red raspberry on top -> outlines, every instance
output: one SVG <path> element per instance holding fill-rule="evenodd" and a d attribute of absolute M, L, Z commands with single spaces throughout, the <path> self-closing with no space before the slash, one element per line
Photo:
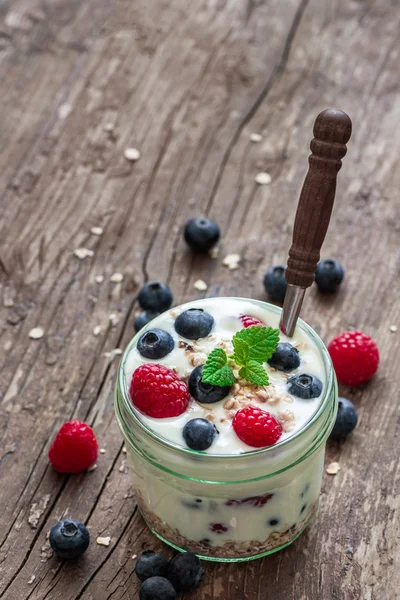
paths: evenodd
<path fill-rule="evenodd" d="M 84 470 L 90 466 L 96 461 L 98 454 L 98 444 L 94 433 L 91 427 L 83 422 L 75 420 L 63 424 L 53 442 L 48 453 L 49 459 L 54 469 L 62 473 L 76 473 Z"/>
<path fill-rule="evenodd" d="M 257 318 L 246 315 L 240 315 L 240 319 L 242 323 L 244 328 L 247 328 L 253 326 L 261 326 L 265 327 L 267 325 L 258 319 Z"/>
<path fill-rule="evenodd" d="M 268 412 L 251 405 L 239 410 L 236 413 L 232 423 L 234 431 L 241 440 L 250 446 L 257 447 L 265 447 L 274 445 L 280 438 L 282 434 L 282 427 L 278 421 Z"/>
<path fill-rule="evenodd" d="M 334 367 L 338 381 L 345 385 L 352 386 L 356 386 L 366 382 L 376 373 L 379 363 L 379 352 L 376 344 L 371 337 L 359 331 L 348 331 L 337 336 L 329 343 L 328 348 Z"/>
<path fill-rule="evenodd" d="M 163 418 L 177 416 L 183 413 L 186 409 L 188 405 L 190 396 L 189 391 L 185 383 L 181 381 L 176 373 L 170 369 L 162 365 L 154 363 L 149 363 L 138 367 L 134 372 L 130 387 L 130 393 L 133 404 L 146 415 L 157 418 Z"/>

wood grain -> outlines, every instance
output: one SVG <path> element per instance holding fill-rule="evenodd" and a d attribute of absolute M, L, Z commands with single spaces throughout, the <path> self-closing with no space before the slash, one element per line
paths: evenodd
<path fill-rule="evenodd" d="M 327 461 L 338 460 L 342 470 L 334 477 L 325 476 L 320 514 L 314 527 L 289 549 L 273 557 L 245 565 L 207 565 L 204 585 L 191 596 L 194 600 L 222 599 L 275 600 L 395 600 L 399 587 L 399 497 L 397 377 L 398 333 L 390 333 L 390 325 L 400 326 L 400 269 L 399 142 L 398 45 L 400 10 L 393 1 L 249 0 L 204 0 L 199 2 L 154 0 L 16 0 L 0 4 L 0 79 L 3 93 L 0 129 L 0 274 L 1 280 L 0 333 L 0 470 L 1 492 L 0 531 L 0 597 L 9 600 L 131 600 L 138 596 L 132 556 L 160 544 L 149 534 L 137 512 L 112 407 L 116 363 L 103 354 L 124 346 L 131 336 L 138 288 L 144 281 L 159 278 L 170 283 L 177 303 L 202 296 L 192 286 L 199 277 L 208 283 L 207 295 L 241 295 L 264 299 L 261 281 L 268 266 L 286 261 L 299 190 L 307 168 L 308 145 L 314 117 L 325 107 L 337 105 L 353 117 L 354 133 L 338 187 L 332 222 L 322 253 L 339 259 L 346 268 L 346 278 L 338 295 L 324 297 L 310 289 L 302 314 L 326 341 L 348 327 L 358 327 L 376 338 L 383 360 L 377 377 L 361 390 L 341 390 L 358 405 L 361 419 L 357 432 L 343 445 L 329 445 Z M 94 472 L 73 477 L 58 476 L 48 466 L 47 449 L 60 424 L 73 416 L 92 422 L 104 451 Z M 63 514 L 80 518 L 88 523 L 94 541 L 83 561 L 71 566 L 48 557 L 46 533 Z M 186 218 L 203 213 L 218 221 L 223 232 L 220 257 L 216 261 L 190 255 L 180 233 Z M 234 251 L 242 256 L 240 269 L 229 272 L 220 259 Z M 130 164 L 123 156 L 125 147 L 140 148 L 141 160 Z M 264 170 L 272 175 L 271 186 L 257 186 L 254 176 Z M 72 253 L 83 245 L 95 253 L 81 262 Z M 28 331 L 38 325 L 46 331 L 41 341 L 30 340 Z M 94 543 L 98 534 L 112 536 L 109 548 Z M 27 522 L 34 503 L 40 514 L 36 527 Z M 121 286 L 108 282 L 113 272 L 124 273 Z M 249 142 L 252 131 L 264 134 L 260 144 Z M 89 234 L 93 225 L 105 228 L 101 237 Z M 108 319 L 112 312 L 121 317 L 114 327 Z M 97 338 L 91 332 L 99 324 L 103 329 Z M 94 281 L 102 273 L 104 284 Z"/>

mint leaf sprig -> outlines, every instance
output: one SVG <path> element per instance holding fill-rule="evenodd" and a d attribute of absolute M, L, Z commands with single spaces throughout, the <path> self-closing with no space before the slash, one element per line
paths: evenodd
<path fill-rule="evenodd" d="M 269 360 L 275 352 L 279 339 L 279 330 L 262 326 L 254 326 L 241 330 L 235 334 L 232 340 L 234 351 L 232 355 L 228 357 L 225 351 L 221 348 L 215 348 L 209 355 L 203 369 L 202 381 L 212 385 L 229 386 L 235 383 L 236 379 L 232 369 L 232 364 L 240 367 L 239 376 L 251 383 L 261 386 L 269 385 L 269 378 L 263 364 Z"/>

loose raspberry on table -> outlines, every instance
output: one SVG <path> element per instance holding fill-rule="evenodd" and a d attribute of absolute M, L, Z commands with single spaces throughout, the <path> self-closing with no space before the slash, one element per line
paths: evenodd
<path fill-rule="evenodd" d="M 376 344 L 371 337 L 359 331 L 348 331 L 337 336 L 329 343 L 328 348 L 334 367 L 338 381 L 345 385 L 352 386 L 356 386 L 366 382 L 376 373 L 379 363 L 379 352 Z"/>
<path fill-rule="evenodd" d="M 186 410 L 189 402 L 190 395 L 187 387 L 174 371 L 162 365 L 155 363 L 151 363 L 142 365 L 136 369 L 133 375 L 130 387 L 130 393 L 133 405 L 147 415 L 156 418 L 166 418 L 180 415 Z"/>
<path fill-rule="evenodd" d="M 246 315 L 240 315 L 240 319 L 244 328 L 247 328 L 253 326 L 261 326 L 265 327 L 267 325 L 258 319 L 257 318 Z"/>
<path fill-rule="evenodd" d="M 54 469 L 62 473 L 76 473 L 84 470 L 89 467 L 96 461 L 98 454 L 98 444 L 94 433 L 91 427 L 83 422 L 75 420 L 63 424 L 53 442 L 48 453 L 49 459 Z"/>
<path fill-rule="evenodd" d="M 254 406 L 248 406 L 236 412 L 232 423 L 234 431 L 241 440 L 250 446 L 257 447 L 265 447 L 274 445 L 280 438 L 282 434 L 282 426 L 270 413 Z"/>

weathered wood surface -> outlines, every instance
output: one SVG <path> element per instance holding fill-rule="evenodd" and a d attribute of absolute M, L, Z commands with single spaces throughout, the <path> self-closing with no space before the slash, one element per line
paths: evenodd
<path fill-rule="evenodd" d="M 192 284 L 198 277 L 209 283 L 208 295 L 243 295 L 264 299 L 261 280 L 268 265 L 286 260 L 298 194 L 306 169 L 312 121 L 321 109 L 334 104 L 352 116 L 354 132 L 340 177 L 335 212 L 322 254 L 340 258 L 348 272 L 339 295 L 327 298 L 309 291 L 303 314 L 326 341 L 345 328 L 358 327 L 376 337 L 383 358 L 378 376 L 366 388 L 348 392 L 360 409 L 360 428 L 344 446 L 330 445 L 327 460 L 339 460 L 342 469 L 336 477 L 325 476 L 321 510 L 315 526 L 289 549 L 272 557 L 244 565 L 207 565 L 205 582 L 191 599 L 299 600 L 393 600 L 400 595 L 399 554 L 398 335 L 388 328 L 400 324 L 399 281 L 400 189 L 399 9 L 395 0 L 347 0 L 214 0 L 191 2 L 184 0 L 5 0 L 0 3 L 0 80 L 1 84 L 0 159 L 1 202 L 0 223 L 1 328 L 0 333 L 1 478 L 0 597 L 9 600 L 113 600 L 137 598 L 138 583 L 132 572 L 132 555 L 160 544 L 150 535 L 137 512 L 112 407 L 117 360 L 110 362 L 103 354 L 126 344 L 131 336 L 138 286 L 148 278 L 169 281 L 177 302 L 199 297 Z M 47 454 L 50 440 L 63 421 L 74 417 L 93 423 L 103 449 L 95 472 L 73 477 L 58 476 L 48 465 Z M 113 538 L 108 548 L 93 544 L 83 560 L 72 567 L 47 556 L 46 532 L 63 514 L 86 520 L 95 539 L 99 533 Z M 186 218 L 201 213 L 216 219 L 224 232 L 219 260 L 194 259 L 184 246 L 180 230 Z M 236 251 L 243 257 L 241 269 L 230 271 L 222 266 L 221 257 Z M 139 147 L 143 157 L 134 165 L 123 158 L 125 147 Z M 253 182 L 257 171 L 269 171 L 273 184 L 261 188 Z M 80 262 L 72 252 L 81 245 L 92 249 L 95 255 Z M 46 335 L 39 341 L 29 340 L 29 329 L 40 324 Z M 126 275 L 120 287 L 107 281 L 116 270 Z M 263 143 L 251 144 L 250 132 L 264 132 Z M 122 315 L 115 328 L 107 320 L 112 311 Z M 89 234 L 93 225 L 105 228 L 101 238 Z M 96 324 L 103 327 L 98 338 L 91 333 Z M 94 281 L 97 274 L 106 276 L 103 285 Z"/>

